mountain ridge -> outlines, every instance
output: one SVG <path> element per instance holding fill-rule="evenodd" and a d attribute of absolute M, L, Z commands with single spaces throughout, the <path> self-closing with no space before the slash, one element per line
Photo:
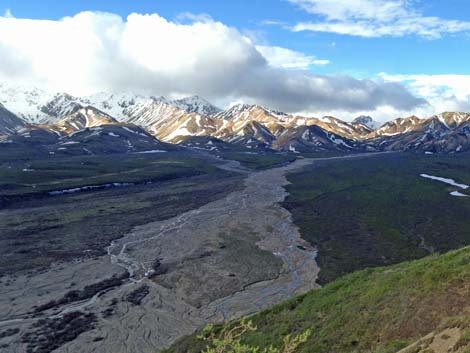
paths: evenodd
<path fill-rule="evenodd" d="M 16 108 L 22 105 L 17 102 L 25 101 L 26 113 L 11 111 L 19 119 L 26 119 L 25 124 L 37 124 L 61 133 L 72 132 L 78 129 L 87 127 L 85 109 L 100 111 L 101 117 L 95 125 L 121 122 L 134 124 L 144 129 L 160 140 L 171 143 L 177 143 L 187 136 L 211 136 L 230 143 L 265 147 L 287 152 L 298 153 L 318 152 L 335 150 L 341 152 L 356 151 L 413 151 L 425 153 L 455 153 L 470 150 L 470 113 L 458 112 L 444 112 L 424 119 L 413 116 L 394 119 L 381 125 L 368 116 L 359 116 L 350 123 L 332 116 L 310 117 L 284 113 L 254 104 L 236 104 L 222 111 L 198 95 L 169 101 L 166 97 L 148 96 L 131 93 L 108 93 L 104 92 L 82 97 L 75 97 L 65 93 L 58 93 L 52 96 L 36 89 L 29 91 L 25 88 L 9 90 L 0 84 L 0 103 L 10 99 Z M 0 132 L 4 134 L 13 134 L 16 130 L 12 126 L 10 114 L 10 123 L 0 122 Z M 17 124 L 21 124 L 21 120 L 15 120 Z"/>

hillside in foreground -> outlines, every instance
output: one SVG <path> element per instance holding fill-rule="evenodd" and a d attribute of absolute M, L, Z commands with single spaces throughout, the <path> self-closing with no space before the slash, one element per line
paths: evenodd
<path fill-rule="evenodd" d="M 314 290 L 256 315 L 250 318 L 257 329 L 242 336 L 242 342 L 253 347 L 267 348 L 272 346 L 281 348 L 285 335 L 299 335 L 310 329 L 311 333 L 306 342 L 296 350 L 301 353 L 332 352 L 361 352 L 388 353 L 397 352 L 403 349 L 403 353 L 412 353 L 468 352 L 470 348 L 470 295 L 470 246 L 442 255 L 433 255 L 425 258 L 388 267 L 363 270 L 343 277 L 318 290 Z M 195 334 L 178 341 L 164 353 L 194 353 L 204 351 L 207 344 Z M 220 334 L 232 328 L 235 322 L 224 326 L 214 326 L 215 333 Z"/>

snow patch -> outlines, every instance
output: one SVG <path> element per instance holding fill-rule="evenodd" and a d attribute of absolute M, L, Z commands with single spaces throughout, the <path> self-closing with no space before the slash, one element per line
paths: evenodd
<path fill-rule="evenodd" d="M 458 191 L 454 191 L 450 193 L 450 195 L 458 197 L 470 197 L 470 195 L 468 195 L 461 193 Z"/>
<path fill-rule="evenodd" d="M 456 182 L 452 179 L 448 178 L 439 177 L 426 174 L 420 174 L 421 177 L 430 179 L 442 182 L 450 185 L 455 186 L 462 189 L 468 189 L 470 186 L 464 184 L 460 184 Z"/>
<path fill-rule="evenodd" d="M 296 150 L 294 146 L 293 147 L 291 143 L 289 146 L 289 151 L 290 151 L 294 153 L 300 153 L 300 152 Z"/>
<path fill-rule="evenodd" d="M 470 186 L 469 186 L 465 184 L 460 184 L 454 181 L 453 179 L 447 178 L 438 177 L 430 175 L 424 174 L 420 174 L 420 176 L 426 178 L 442 182 L 462 189 L 468 189 Z M 466 195 L 458 191 L 449 192 L 451 196 L 460 197 L 470 197 L 470 195 Z"/>
<path fill-rule="evenodd" d="M 135 153 L 144 154 L 159 153 L 164 153 L 168 151 L 162 150 L 149 150 L 145 151 L 140 151 Z"/>
<path fill-rule="evenodd" d="M 114 187 L 125 187 L 135 185 L 134 183 L 125 183 L 127 182 L 120 183 L 114 182 L 116 183 L 111 183 L 99 185 L 92 185 L 86 186 L 67 189 L 59 190 L 48 192 L 48 195 L 53 196 L 61 195 L 65 194 L 74 193 L 82 191 L 87 191 L 95 189 L 102 189 Z"/>

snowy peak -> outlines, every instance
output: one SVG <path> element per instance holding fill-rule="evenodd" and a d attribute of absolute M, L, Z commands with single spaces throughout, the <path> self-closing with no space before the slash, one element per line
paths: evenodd
<path fill-rule="evenodd" d="M 189 113 L 196 113 L 208 116 L 213 116 L 222 111 L 203 98 L 196 95 L 194 96 L 188 97 L 181 99 L 172 101 L 172 104 L 184 110 Z"/>
<path fill-rule="evenodd" d="M 131 92 L 120 92 L 116 93 L 102 92 L 86 96 L 76 97 L 66 93 L 51 93 L 35 88 L 8 85 L 0 83 L 0 102 L 16 115 L 31 123 L 54 123 L 86 106 L 93 106 L 123 122 L 136 117 L 132 112 L 144 110 L 146 106 L 157 104 L 172 106 L 188 113 L 197 113 L 202 115 L 211 116 L 219 113 L 220 109 L 216 107 L 200 96 L 193 96 L 175 100 L 169 100 L 164 97 L 139 94 Z"/>
<path fill-rule="evenodd" d="M 273 122 L 285 121 L 290 115 L 284 113 L 271 110 L 261 106 L 255 105 L 241 104 L 237 104 L 228 109 L 217 114 L 215 117 L 216 118 L 224 120 L 239 121 L 246 121 L 250 120 L 264 123 Z"/>
<path fill-rule="evenodd" d="M 81 104 L 93 106 L 106 113 L 114 117 L 120 121 L 125 121 L 129 117 L 126 115 L 126 111 L 137 105 L 142 104 L 150 103 L 155 100 L 151 97 L 145 97 L 145 96 L 128 92 L 116 93 L 109 93 L 101 92 L 89 96 L 81 97 L 78 100 Z"/>
<path fill-rule="evenodd" d="M 66 93 L 58 93 L 51 99 L 42 106 L 40 107 L 40 111 L 47 116 L 46 121 L 50 123 L 53 123 L 69 115 L 74 113 L 83 108 L 83 107 L 78 101 L 78 99 Z"/>
<path fill-rule="evenodd" d="M 47 115 L 41 112 L 41 108 L 47 101 L 53 97 L 53 95 L 41 89 L 22 86 L 13 86 L 1 83 L 0 84 L 0 102 L 10 111 L 27 122 L 38 123 L 42 121 Z"/>
<path fill-rule="evenodd" d="M 360 124 L 365 126 L 371 129 L 371 130 L 375 130 L 379 128 L 382 124 L 374 120 L 373 119 L 372 117 L 368 116 L 361 115 L 353 120 L 352 123 L 353 124 Z"/>

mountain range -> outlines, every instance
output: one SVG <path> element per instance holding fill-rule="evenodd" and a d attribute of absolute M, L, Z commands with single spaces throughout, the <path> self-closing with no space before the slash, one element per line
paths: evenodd
<path fill-rule="evenodd" d="M 428 153 L 452 153 L 470 150 L 470 113 L 447 112 L 424 119 L 414 116 L 392 120 L 382 125 L 367 116 L 361 116 L 349 123 L 333 117 L 306 117 L 280 112 L 256 105 L 238 104 L 223 111 L 199 96 L 194 96 L 176 100 L 130 93 L 100 93 L 89 96 L 75 97 L 65 93 L 50 94 L 42 90 L 23 87 L 11 87 L 0 84 L 0 136 L 3 143 L 24 141 L 29 138 L 28 145 L 44 143 L 43 137 L 51 132 L 62 141 L 84 129 L 94 132 L 100 127 L 120 137 L 120 142 L 113 138 L 109 143 L 128 145 L 127 153 L 144 146 L 124 129 L 139 131 L 136 136 L 150 138 L 167 146 L 181 143 L 192 137 L 211 137 L 230 144 L 241 145 L 247 148 L 265 148 L 284 152 L 299 153 L 330 151 L 414 151 Z M 41 140 L 35 141 L 33 137 L 41 135 Z M 109 151 L 114 148 L 104 148 Z"/>

